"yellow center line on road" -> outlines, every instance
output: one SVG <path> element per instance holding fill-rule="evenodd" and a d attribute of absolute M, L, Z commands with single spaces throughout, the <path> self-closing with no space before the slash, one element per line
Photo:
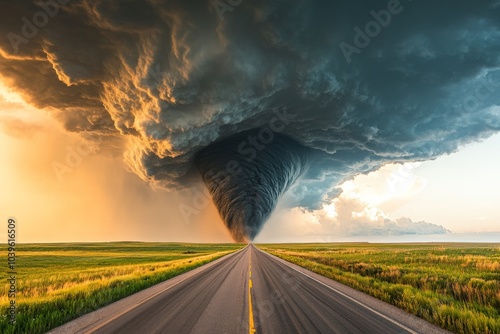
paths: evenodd
<path fill-rule="evenodd" d="M 196 275 L 199 275 L 202 267 L 199 267 L 191 272 L 185 273 L 185 278 L 171 285 L 166 287 L 144 299 L 138 302 L 130 307 L 119 313 L 111 317 L 107 320 L 99 323 L 90 329 L 86 330 L 83 334 L 90 334 L 101 328 L 111 322 L 118 318 L 137 307 L 147 302 L 157 296 L 165 292 L 182 283 Z M 211 263 L 211 267 L 218 262 L 222 261 L 219 259 Z M 244 248 L 236 252 L 229 255 L 232 256 L 242 251 L 243 251 Z M 172 279 L 183 276 L 181 275 L 173 278 Z M 91 325 L 85 326 L 90 327 Z"/>
<path fill-rule="evenodd" d="M 248 288 L 248 292 L 249 312 L 249 334 L 252 334 L 256 332 L 254 323 L 253 310 L 252 300 L 251 291 L 252 286 L 251 271 L 251 252 L 249 255 L 249 273 Z"/>

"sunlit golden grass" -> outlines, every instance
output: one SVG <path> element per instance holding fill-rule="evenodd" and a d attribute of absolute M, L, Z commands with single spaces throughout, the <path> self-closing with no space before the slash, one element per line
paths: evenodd
<path fill-rule="evenodd" d="M 2 316 L 0 320 L 0 333 L 43 333 L 74 318 L 89 312 L 140 290 L 200 266 L 243 247 L 243 245 L 227 244 L 205 244 L 149 243 L 90 243 L 86 244 L 33 244 L 17 245 L 17 322 L 15 326 L 8 324 L 7 311 L 9 301 L 8 297 L 7 268 L 0 273 L 0 307 Z M 6 259 L 6 252 L 2 251 L 2 256 Z"/>
<path fill-rule="evenodd" d="M 258 245 L 261 249 L 289 261 L 350 286 L 394 305 L 455 333 L 465 333 L 500 334 L 500 244 L 462 244 L 458 243 L 438 244 L 378 244 L 356 243 L 353 244 L 272 244 Z"/>

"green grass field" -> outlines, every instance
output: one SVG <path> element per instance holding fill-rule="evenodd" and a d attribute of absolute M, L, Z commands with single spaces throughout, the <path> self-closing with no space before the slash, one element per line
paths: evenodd
<path fill-rule="evenodd" d="M 43 333 L 70 320 L 155 284 L 205 264 L 243 247 L 237 244 L 192 244 L 120 242 L 118 243 L 43 244 L 21 244 L 16 247 L 17 259 L 17 293 L 16 298 L 17 310 L 16 325 L 9 324 L 8 309 L 7 253 L 5 244 L 0 254 L 5 260 L 5 269 L 0 272 L 0 307 L 1 311 L 0 326 L 0 333 Z"/>
<path fill-rule="evenodd" d="M 364 292 L 401 308 L 441 327 L 456 333 L 500 334 L 500 244 L 469 244 L 465 243 L 421 244 L 379 244 L 355 243 L 353 244 L 262 244 L 257 246 L 261 249 L 286 260 Z"/>

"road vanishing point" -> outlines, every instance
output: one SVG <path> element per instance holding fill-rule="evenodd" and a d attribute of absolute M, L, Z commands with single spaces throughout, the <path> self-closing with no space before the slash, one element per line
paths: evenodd
<path fill-rule="evenodd" d="M 334 281 L 268 254 L 250 244 L 243 249 L 198 268 L 161 283 L 76 319 L 49 332 L 51 334 L 86 333 L 148 334 L 161 333 L 217 334 L 290 333 L 337 333 L 341 334 L 360 333 L 379 334 L 428 333 L 450 333 L 400 309 Z"/>

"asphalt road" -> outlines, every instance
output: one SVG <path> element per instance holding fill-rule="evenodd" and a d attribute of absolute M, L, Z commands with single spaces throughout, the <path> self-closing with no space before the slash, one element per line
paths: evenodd
<path fill-rule="evenodd" d="M 50 334 L 69 333 L 118 333 L 123 334 L 176 333 L 229 333 L 233 334 L 254 333 L 384 333 L 448 333 L 399 309 L 333 281 L 258 250 L 255 246 L 250 245 L 242 250 L 119 301 L 55 329 Z"/>

